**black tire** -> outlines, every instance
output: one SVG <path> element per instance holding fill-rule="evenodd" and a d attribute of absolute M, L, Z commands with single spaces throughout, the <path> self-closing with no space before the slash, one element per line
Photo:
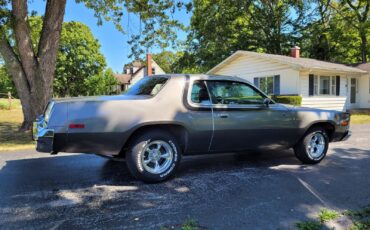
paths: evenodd
<path fill-rule="evenodd" d="M 329 138 L 326 131 L 323 128 L 319 127 L 313 127 L 307 131 L 304 137 L 298 142 L 294 148 L 295 154 L 296 156 L 302 163 L 307 164 L 316 164 L 320 162 L 326 155 L 328 148 L 329 142 Z M 314 136 L 319 136 L 319 138 L 321 134 L 324 140 L 324 146 L 323 151 L 318 152 L 321 153 L 315 157 L 315 154 L 311 154 L 308 149 L 308 148 L 312 148 L 307 146 L 309 146 L 311 141 L 313 141 Z"/>
<path fill-rule="evenodd" d="M 136 178 L 145 182 L 150 183 L 155 183 L 159 182 L 164 181 L 172 177 L 175 173 L 180 163 L 181 159 L 181 150 L 177 141 L 172 135 L 167 132 L 160 130 L 152 130 L 143 133 L 139 135 L 130 143 L 126 156 L 126 163 L 129 170 L 132 175 Z M 154 173 L 147 170 L 148 166 L 144 162 L 146 157 L 148 161 L 149 152 L 145 150 L 156 142 L 160 142 L 168 149 L 169 146 L 172 153 L 172 158 L 169 160 L 165 159 L 166 163 L 166 169 L 162 172 L 158 173 Z M 158 151 L 168 152 L 164 148 Z"/>

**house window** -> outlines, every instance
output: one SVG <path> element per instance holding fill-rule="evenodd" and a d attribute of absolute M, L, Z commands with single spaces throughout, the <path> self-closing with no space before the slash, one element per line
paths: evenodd
<path fill-rule="evenodd" d="M 314 78 L 313 85 L 314 89 L 313 91 L 314 95 L 336 95 L 336 76 L 321 76 L 315 75 L 313 76 Z"/>
<path fill-rule="evenodd" d="M 331 78 L 331 93 L 332 95 L 336 95 L 336 78 L 337 77 L 333 76 Z"/>
<path fill-rule="evenodd" d="M 320 76 L 320 77 L 319 86 L 320 84 L 319 90 L 320 88 L 319 93 L 322 95 L 330 95 L 330 77 L 328 76 Z"/>
<path fill-rule="evenodd" d="M 319 86 L 318 81 L 318 76 L 316 75 L 314 75 L 314 95 L 318 95 L 318 84 Z"/>
<path fill-rule="evenodd" d="M 152 75 L 153 75 L 157 74 L 155 72 L 155 68 L 153 66 L 152 71 Z"/>
<path fill-rule="evenodd" d="M 258 78 L 259 84 L 258 84 L 260 89 L 265 93 L 268 95 L 270 95 L 274 94 L 274 76 L 267 76 L 265 77 L 260 77 Z"/>

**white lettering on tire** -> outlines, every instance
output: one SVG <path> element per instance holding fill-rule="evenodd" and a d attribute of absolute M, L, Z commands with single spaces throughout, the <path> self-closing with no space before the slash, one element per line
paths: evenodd
<path fill-rule="evenodd" d="M 170 168 L 165 172 L 165 173 L 158 175 L 162 178 L 166 176 L 170 173 L 171 173 L 175 166 L 176 166 L 175 162 L 176 163 L 178 158 L 177 154 L 178 154 L 176 146 L 170 139 L 168 142 L 171 146 L 174 152 L 174 159 Z"/>
<path fill-rule="evenodd" d="M 136 158 L 138 169 L 140 172 L 144 172 L 145 171 L 142 164 L 141 159 L 143 153 L 143 149 L 144 150 L 146 145 L 149 143 L 150 143 L 151 139 L 150 139 L 146 141 L 145 141 L 141 147 L 141 148 L 137 155 L 136 154 L 137 160 Z"/>

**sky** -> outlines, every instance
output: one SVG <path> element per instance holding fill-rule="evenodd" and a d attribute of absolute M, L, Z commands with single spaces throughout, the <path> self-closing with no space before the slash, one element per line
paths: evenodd
<path fill-rule="evenodd" d="M 90 27 L 91 30 L 96 39 L 98 39 L 101 45 L 101 51 L 105 57 L 107 62 L 107 67 L 112 68 L 114 72 L 123 72 L 123 65 L 131 61 L 128 57 L 130 50 L 130 46 L 126 43 L 131 34 L 136 32 L 140 24 L 138 17 L 133 14 L 124 13 L 124 17 L 122 21 L 122 25 L 127 34 L 120 33 L 111 22 L 104 22 L 102 26 L 97 26 L 97 20 L 94 16 L 94 11 L 86 8 L 82 3 L 78 4 L 72 0 L 68 0 L 67 3 L 64 21 L 78 21 L 83 23 Z M 37 0 L 29 2 L 29 11 L 36 11 L 39 15 L 43 15 L 45 10 L 45 1 Z M 182 10 L 175 15 L 175 18 L 181 21 L 185 26 L 189 25 L 191 15 Z M 182 31 L 178 31 L 178 38 L 182 40 L 186 40 L 186 33 Z M 160 50 L 154 48 L 149 52 L 154 53 L 160 52 Z"/>

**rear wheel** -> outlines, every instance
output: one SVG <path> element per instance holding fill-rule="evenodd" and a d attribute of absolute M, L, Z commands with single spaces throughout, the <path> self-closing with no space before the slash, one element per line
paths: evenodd
<path fill-rule="evenodd" d="M 163 181 L 173 176 L 181 160 L 181 154 L 179 146 L 176 139 L 168 133 L 160 130 L 153 130 L 144 133 L 139 136 L 130 144 L 126 157 L 126 162 L 129 170 L 134 177 L 143 181 L 152 183 Z"/>
<path fill-rule="evenodd" d="M 319 127 L 314 127 L 309 130 L 302 139 L 297 144 L 294 149 L 296 157 L 303 163 L 310 164 L 315 164 L 320 162 L 326 155 L 328 148 L 329 143 L 329 139 L 327 133 L 323 128 Z"/>

